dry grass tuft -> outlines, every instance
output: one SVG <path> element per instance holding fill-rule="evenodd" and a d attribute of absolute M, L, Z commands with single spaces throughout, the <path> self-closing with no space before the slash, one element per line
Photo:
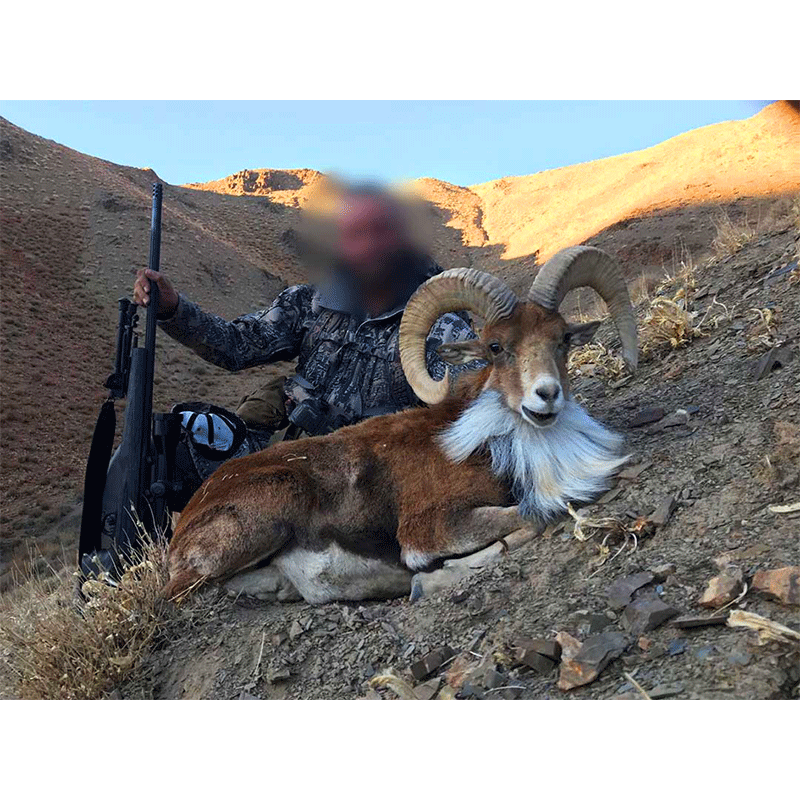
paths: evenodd
<path fill-rule="evenodd" d="M 642 325 L 641 338 L 641 349 L 644 354 L 667 348 L 675 349 L 690 343 L 697 333 L 690 314 L 686 309 L 684 305 L 673 299 L 661 297 L 656 297 L 651 302 L 645 313 Z"/>
<path fill-rule="evenodd" d="M 740 251 L 744 246 L 759 234 L 759 223 L 751 224 L 747 217 L 741 222 L 734 222 L 726 210 L 720 209 L 713 219 L 716 232 L 712 245 L 717 256 L 722 257 L 732 255 Z"/>
<path fill-rule="evenodd" d="M 753 352 L 765 350 L 778 346 L 783 343 L 778 336 L 779 315 L 777 311 L 769 308 L 759 308 L 755 307 L 748 310 L 747 315 L 751 320 L 751 324 L 747 330 L 746 335 L 748 351 Z"/>
<path fill-rule="evenodd" d="M 622 375 L 625 369 L 625 365 L 621 356 L 616 354 L 600 342 L 593 342 L 570 352 L 568 363 L 569 372 L 572 377 L 595 377 L 607 380 L 616 380 Z"/>
<path fill-rule="evenodd" d="M 5 597 L 0 618 L 0 638 L 9 648 L 8 667 L 15 675 L 19 697 L 35 699 L 94 699 L 106 696 L 137 668 L 174 613 L 172 607 L 159 597 L 167 578 L 166 544 L 162 541 L 152 543 L 148 541 L 129 563 L 119 581 L 88 580 L 83 586 L 84 603 L 76 597 L 76 575 L 66 568 L 48 578 L 34 576 Z"/>
<path fill-rule="evenodd" d="M 718 327 L 721 322 L 732 317 L 732 311 L 714 298 L 703 314 L 692 308 L 694 294 L 697 288 L 696 269 L 690 253 L 684 247 L 680 254 L 680 260 L 674 274 L 665 278 L 656 288 L 656 296 L 648 300 L 640 327 L 640 345 L 642 354 L 646 356 L 653 353 L 683 347 L 695 339 L 709 334 Z"/>
<path fill-rule="evenodd" d="M 572 533 L 577 540 L 585 543 L 592 539 L 600 532 L 606 532 L 601 541 L 595 542 L 597 554 L 587 563 L 593 570 L 588 577 L 594 576 L 608 563 L 612 562 L 627 548 L 631 554 L 638 549 L 639 538 L 643 535 L 648 523 L 644 516 L 634 520 L 617 517 L 591 517 L 585 508 L 577 512 L 568 504 L 567 511 L 574 521 Z M 611 554 L 612 543 L 619 545 L 615 553 Z"/>

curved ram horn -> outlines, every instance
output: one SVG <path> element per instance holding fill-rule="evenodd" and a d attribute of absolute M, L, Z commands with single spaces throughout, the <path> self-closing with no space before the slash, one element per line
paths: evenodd
<path fill-rule="evenodd" d="M 407 304 L 401 321 L 399 347 L 402 366 L 409 384 L 419 399 L 430 405 L 439 403 L 449 395 L 449 374 L 441 381 L 434 380 L 428 373 L 426 362 L 426 340 L 431 327 L 439 317 L 448 312 L 467 310 L 484 318 L 487 324 L 512 315 L 517 303 L 517 296 L 500 279 L 487 273 L 467 268 L 447 270 L 431 278 L 418 288 Z"/>
<path fill-rule="evenodd" d="M 638 342 L 636 318 L 620 266 L 607 254 L 598 248 L 587 246 L 575 246 L 561 251 L 548 260 L 542 267 L 533 282 L 528 295 L 528 300 L 551 310 L 557 311 L 565 296 L 570 290 L 581 287 L 592 287 L 605 302 L 619 333 L 625 362 L 631 370 L 635 370 L 638 363 Z"/>

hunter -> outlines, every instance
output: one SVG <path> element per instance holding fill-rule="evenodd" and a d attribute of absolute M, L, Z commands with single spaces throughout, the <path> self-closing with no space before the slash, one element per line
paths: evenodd
<path fill-rule="evenodd" d="M 208 362 L 231 371 L 298 358 L 294 375 L 273 381 L 242 400 L 235 414 L 218 407 L 200 403 L 181 403 L 173 409 L 182 414 L 184 431 L 175 462 L 184 484 L 181 506 L 222 461 L 267 447 L 277 434 L 282 438 L 323 434 L 372 416 L 391 413 L 419 404 L 406 380 L 400 362 L 398 345 L 399 325 L 405 305 L 417 287 L 441 268 L 413 245 L 406 220 L 395 200 L 379 187 L 348 188 L 341 199 L 335 219 L 334 260 L 318 285 L 295 285 L 282 291 L 269 308 L 228 321 L 206 312 L 178 291 L 164 273 L 139 269 L 134 286 L 134 302 L 145 307 L 149 303 L 150 281 L 156 281 L 160 289 L 158 315 L 160 329 Z M 466 314 L 448 314 L 438 319 L 427 339 L 427 368 L 436 379 L 443 377 L 445 366 L 436 353 L 438 345 L 475 337 Z"/>

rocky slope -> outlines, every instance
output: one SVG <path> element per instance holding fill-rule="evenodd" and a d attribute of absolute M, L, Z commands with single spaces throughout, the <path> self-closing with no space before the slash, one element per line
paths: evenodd
<path fill-rule="evenodd" d="M 152 171 L 121 166 L 93 158 L 29 133 L 0 118 L 0 258 L 5 283 L 0 298 L 0 389 L 2 530 L 0 586 L 8 583 L 12 566 L 25 562 L 31 543 L 46 557 L 71 559 L 88 442 L 113 354 L 116 298 L 129 292 L 135 268 L 146 264 Z M 714 217 L 722 206 L 736 225 L 768 228 L 776 207 L 769 198 L 800 189 L 800 122 L 790 106 L 776 103 L 751 119 L 696 130 L 645 151 L 524 177 L 508 178 L 465 189 L 432 179 L 417 180 L 411 188 L 429 204 L 432 252 L 444 267 L 471 265 L 496 272 L 518 289 L 525 289 L 538 262 L 561 247 L 583 241 L 600 244 L 618 257 L 631 278 L 645 288 L 677 263 L 681 248 L 698 260 L 708 253 L 717 229 Z M 205 307 L 228 318 L 266 305 L 283 285 L 303 280 L 303 270 L 293 249 L 299 214 L 322 177 L 315 170 L 247 170 L 211 183 L 165 189 L 162 263 L 180 288 Z M 232 376 L 202 362 L 161 336 L 157 365 L 156 406 L 163 409 L 179 399 L 200 398 L 231 406 L 272 367 Z"/>
<path fill-rule="evenodd" d="M 800 679 L 800 641 L 796 638 L 763 640 L 752 630 L 727 624 L 754 614 L 798 632 L 800 456 L 800 278 L 800 205 L 770 231 L 754 237 L 737 251 L 700 266 L 693 279 L 660 289 L 665 299 L 687 288 L 692 319 L 713 321 L 688 346 L 651 351 L 633 379 L 611 380 L 602 375 L 602 364 L 584 365 L 572 386 L 595 416 L 625 433 L 633 457 L 614 488 L 585 510 L 582 531 L 570 519 L 442 593 L 410 603 L 407 599 L 312 608 L 302 603 L 274 604 L 230 598 L 211 586 L 193 600 L 191 628 L 171 635 L 118 694 L 124 698 L 394 698 L 413 694 L 419 699 L 567 699 L 716 698 L 796 698 Z M 642 330 L 647 336 L 649 301 L 640 304 Z M 754 309 L 771 310 L 773 323 L 765 328 Z M 772 347 L 785 348 L 776 364 Z"/>

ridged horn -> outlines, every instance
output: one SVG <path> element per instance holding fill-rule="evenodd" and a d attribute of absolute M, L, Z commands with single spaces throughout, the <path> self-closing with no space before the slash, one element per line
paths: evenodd
<path fill-rule="evenodd" d="M 528 300 L 551 310 L 557 311 L 567 293 L 575 288 L 590 287 L 596 291 L 605 302 L 620 336 L 623 358 L 630 369 L 635 370 L 638 363 L 638 342 L 636 318 L 623 274 L 617 262 L 602 250 L 588 246 L 575 246 L 558 252 L 542 266 L 529 291 Z"/>
<path fill-rule="evenodd" d="M 445 313 L 466 310 L 484 318 L 487 324 L 511 316 L 518 301 L 513 291 L 500 279 L 487 273 L 467 268 L 460 268 L 446 271 L 432 277 L 418 288 L 407 304 L 401 321 L 399 347 L 402 366 L 406 377 L 412 389 L 419 399 L 430 405 L 443 401 L 449 394 L 450 384 L 449 373 L 440 381 L 434 380 L 428 372 L 426 362 L 426 338 L 435 321 Z"/>

